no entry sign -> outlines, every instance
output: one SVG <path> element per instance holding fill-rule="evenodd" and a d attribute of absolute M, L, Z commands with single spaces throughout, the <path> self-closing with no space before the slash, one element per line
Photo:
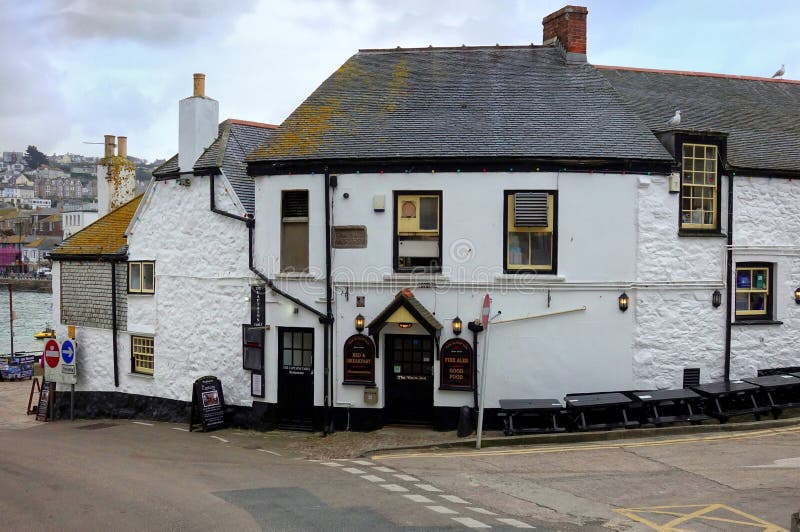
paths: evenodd
<path fill-rule="evenodd" d="M 45 344 L 44 354 L 46 365 L 51 368 L 55 368 L 58 366 L 61 356 L 60 346 L 56 340 L 51 339 Z"/>

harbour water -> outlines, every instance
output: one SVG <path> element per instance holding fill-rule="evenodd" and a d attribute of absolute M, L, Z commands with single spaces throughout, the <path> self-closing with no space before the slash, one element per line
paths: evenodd
<path fill-rule="evenodd" d="M 14 322 L 14 348 L 15 352 L 26 351 L 42 351 L 45 340 L 38 340 L 33 337 L 35 333 L 53 325 L 52 310 L 52 294 L 48 293 L 13 290 L 13 307 L 16 318 Z M 6 354 L 10 352 L 9 296 L 7 287 L 0 285 L 0 354 Z"/>

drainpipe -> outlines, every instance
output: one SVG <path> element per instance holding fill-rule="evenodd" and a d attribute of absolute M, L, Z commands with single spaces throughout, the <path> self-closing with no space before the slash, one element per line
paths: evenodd
<path fill-rule="evenodd" d="M 112 287 L 111 291 L 112 301 L 112 347 L 113 357 L 114 379 L 114 383 L 115 387 L 119 387 L 118 354 L 117 331 L 118 326 L 117 321 L 117 309 L 116 286 L 116 262 L 111 261 L 111 267 Z"/>
<path fill-rule="evenodd" d="M 733 290 L 732 285 L 733 253 L 732 249 L 733 243 L 733 211 L 734 199 L 733 201 L 734 188 L 733 183 L 735 174 L 733 172 L 728 176 L 727 235 L 727 247 L 726 260 L 727 264 L 726 271 L 726 319 L 725 342 L 724 379 L 727 383 L 730 379 L 731 347 L 732 319 L 732 306 Z"/>
<path fill-rule="evenodd" d="M 325 200 L 325 240 L 326 262 L 326 317 L 324 321 L 320 319 L 324 326 L 324 402 L 325 413 L 324 418 L 324 433 L 333 432 L 333 420 L 330 397 L 333 388 L 331 367 L 332 363 L 332 325 L 334 321 L 332 309 L 332 283 L 331 279 L 332 267 L 332 258 L 330 237 L 331 231 L 330 223 L 331 213 L 330 193 L 331 185 L 331 178 L 329 170 L 326 165 L 324 174 Z"/>
<path fill-rule="evenodd" d="M 241 216 L 221 210 L 216 208 L 215 201 L 215 178 L 217 174 L 212 173 L 210 176 L 210 210 L 215 213 L 234 219 L 241 221 L 247 222 L 251 219 Z"/>
<path fill-rule="evenodd" d="M 475 416 L 477 416 L 479 407 L 478 396 L 477 362 L 478 344 L 478 333 L 483 331 L 484 329 L 481 323 L 477 320 L 468 323 L 468 328 L 473 334 L 473 388 L 474 392 L 473 395 Z"/>

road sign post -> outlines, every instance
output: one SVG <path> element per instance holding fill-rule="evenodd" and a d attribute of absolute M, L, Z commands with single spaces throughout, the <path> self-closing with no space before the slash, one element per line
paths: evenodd
<path fill-rule="evenodd" d="M 66 339 L 61 343 L 60 382 L 70 384 L 70 421 L 74 420 L 74 389 L 77 382 L 77 365 L 76 358 L 77 346 L 75 341 L 71 339 Z"/>
<path fill-rule="evenodd" d="M 481 380 L 479 400 L 480 398 L 478 417 L 476 439 L 476 449 L 480 449 L 481 445 L 484 414 L 484 408 L 486 392 L 486 374 L 489 338 L 489 320 L 491 309 L 491 300 L 489 294 L 485 294 L 481 312 L 481 320 L 485 332 L 484 341 L 484 348 L 481 363 L 481 369 L 480 376 Z"/>
<path fill-rule="evenodd" d="M 58 381 L 59 369 L 61 358 L 61 349 L 59 343 L 54 339 L 49 339 L 46 344 L 43 352 L 45 380 L 47 381 L 54 382 Z"/>

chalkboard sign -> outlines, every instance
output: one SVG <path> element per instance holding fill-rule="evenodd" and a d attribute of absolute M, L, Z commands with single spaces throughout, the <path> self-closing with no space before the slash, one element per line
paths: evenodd
<path fill-rule="evenodd" d="M 465 340 L 458 338 L 448 340 L 440 349 L 440 389 L 447 390 L 473 390 L 474 386 L 474 359 L 472 346 Z"/>
<path fill-rule="evenodd" d="M 343 384 L 348 385 L 362 385 L 375 386 L 375 347 L 372 339 L 364 335 L 357 334 L 350 337 L 345 341 L 343 352 L 344 369 L 343 376 Z"/>
<path fill-rule="evenodd" d="M 36 416 L 36 421 L 48 421 L 52 419 L 52 413 L 54 397 L 56 389 L 56 382 L 44 381 L 40 389 L 39 399 Z"/>
<path fill-rule="evenodd" d="M 225 427 L 224 416 L 224 399 L 221 382 L 215 376 L 205 376 L 195 381 L 193 385 L 192 402 L 189 431 L 192 431 L 195 424 L 201 424 L 205 432 Z"/>

